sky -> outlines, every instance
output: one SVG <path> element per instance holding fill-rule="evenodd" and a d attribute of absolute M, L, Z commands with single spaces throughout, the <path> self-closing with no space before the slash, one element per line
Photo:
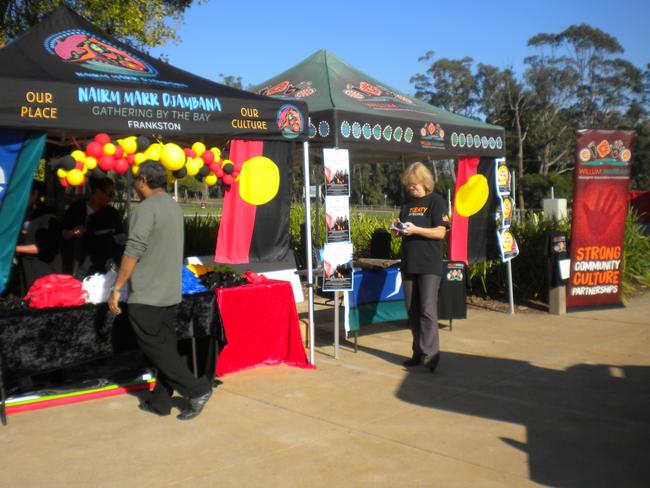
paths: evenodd
<path fill-rule="evenodd" d="M 425 0 L 368 1 L 330 0 L 276 3 L 256 0 L 209 0 L 200 6 L 196 4 L 186 11 L 183 24 L 179 29 L 180 43 L 154 48 L 153 56 L 166 55 L 172 65 L 212 80 L 220 82 L 220 74 L 241 76 L 244 86 L 259 84 L 290 68 L 320 49 L 327 49 L 344 61 L 387 85 L 408 94 L 413 94 L 412 75 L 425 72 L 427 65 L 417 60 L 428 51 L 434 51 L 436 58 L 458 59 L 468 56 L 479 62 L 503 68 L 512 67 L 520 76 L 524 71 L 523 59 L 535 52 L 526 46 L 528 39 L 539 33 L 558 33 L 573 24 L 586 23 L 615 37 L 624 48 L 623 57 L 643 69 L 650 63 L 650 0 L 563 0 L 513 1 L 509 0 L 433 2 Z"/>

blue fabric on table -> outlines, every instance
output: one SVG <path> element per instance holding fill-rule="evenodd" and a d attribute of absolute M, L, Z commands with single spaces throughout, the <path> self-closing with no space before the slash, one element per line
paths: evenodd
<path fill-rule="evenodd" d="M 208 290 L 194 274 L 191 270 L 184 266 L 182 270 L 182 294 L 187 295 L 205 292 Z"/>

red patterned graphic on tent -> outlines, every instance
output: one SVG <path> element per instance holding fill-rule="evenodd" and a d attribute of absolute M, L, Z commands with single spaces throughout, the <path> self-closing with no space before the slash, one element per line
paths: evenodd
<path fill-rule="evenodd" d="M 277 126 L 282 131 L 282 135 L 286 138 L 291 139 L 298 137 L 304 128 L 304 120 L 302 115 L 296 107 L 292 105 L 282 105 L 278 111 L 277 118 Z"/>
<path fill-rule="evenodd" d="M 437 123 L 431 122 L 427 122 L 424 126 L 420 128 L 420 135 L 421 137 L 420 142 L 422 147 L 429 148 L 444 148 L 444 140 L 445 132 L 443 128 Z"/>
<path fill-rule="evenodd" d="M 84 30 L 76 29 L 57 33 L 47 38 L 45 42 L 46 50 L 66 62 L 92 70 L 112 74 L 122 74 L 152 77 L 158 74 L 154 67 L 143 61 L 112 45 L 107 41 Z"/>
<path fill-rule="evenodd" d="M 285 80 L 272 86 L 268 86 L 261 89 L 258 93 L 265 96 L 272 96 L 278 98 L 306 98 L 314 94 L 317 90 L 311 85 L 313 85 L 312 81 L 303 81 L 295 83 Z"/>
<path fill-rule="evenodd" d="M 390 110 L 403 109 L 404 107 L 413 105 L 413 101 L 408 98 L 382 86 L 369 83 L 365 81 L 361 81 L 357 84 L 347 84 L 343 92 L 347 96 L 354 99 L 362 101 L 370 108 Z"/>

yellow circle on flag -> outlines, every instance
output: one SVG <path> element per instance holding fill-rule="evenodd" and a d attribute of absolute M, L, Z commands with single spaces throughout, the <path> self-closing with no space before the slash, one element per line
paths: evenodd
<path fill-rule="evenodd" d="M 248 203 L 255 205 L 262 205 L 269 202 L 277 195 L 280 182 L 280 173 L 276 164 L 268 158 L 263 156 L 256 156 L 247 161 L 243 164 L 241 172 L 239 176 L 239 190 L 241 198 Z"/>
<path fill-rule="evenodd" d="M 458 214 L 464 217 L 469 217 L 475 214 L 481 210 L 487 201 L 489 194 L 489 189 L 487 180 L 485 176 L 480 174 L 476 174 L 471 176 L 468 180 L 458 191 L 455 200 L 456 210 Z"/>

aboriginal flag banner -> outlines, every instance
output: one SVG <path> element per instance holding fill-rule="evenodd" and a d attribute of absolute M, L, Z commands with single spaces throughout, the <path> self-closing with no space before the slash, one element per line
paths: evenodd
<path fill-rule="evenodd" d="M 290 166 L 293 150 L 293 143 L 276 141 L 255 141 L 231 140 L 229 159 L 236 165 L 241 164 L 241 172 L 225 194 L 221 221 L 217 238 L 215 261 L 219 263 L 238 264 L 253 262 L 271 262 L 285 259 L 289 246 L 290 185 L 291 179 Z"/>
<path fill-rule="evenodd" d="M 492 257 L 496 257 L 496 231 L 495 212 L 497 199 L 495 184 L 495 159 L 489 158 L 468 157 L 459 159 L 450 236 L 450 261 L 461 261 L 467 264 L 481 262 Z"/>
<path fill-rule="evenodd" d="M 634 138 L 634 131 L 582 130 L 577 132 L 570 250 L 571 267 L 570 282 L 567 288 L 567 308 L 615 306 L 621 306 L 621 280 L 625 221 L 627 207 L 628 187 Z"/>

